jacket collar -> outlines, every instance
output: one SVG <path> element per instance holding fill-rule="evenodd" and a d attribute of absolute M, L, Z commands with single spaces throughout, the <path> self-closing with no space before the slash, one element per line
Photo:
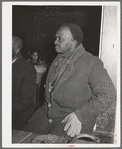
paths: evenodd
<path fill-rule="evenodd" d="M 77 47 L 74 57 L 72 59 L 72 63 L 73 63 L 78 60 L 79 57 L 81 57 L 81 55 L 83 55 L 84 51 L 85 53 L 85 50 L 82 44 L 81 44 Z"/>
<path fill-rule="evenodd" d="M 58 54 L 56 58 L 58 60 L 53 64 L 56 66 L 60 65 L 59 64 L 59 59 L 62 57 L 68 57 L 66 58 L 70 57 L 65 64 L 67 65 L 71 63 L 72 59 L 73 59 L 74 59 L 73 63 L 74 62 L 85 52 L 85 50 L 82 44 L 80 44 L 75 50 L 74 52 L 74 50 L 71 52 L 69 52 L 65 54 Z M 74 57 L 75 58 L 73 58 L 73 57 Z"/>
<path fill-rule="evenodd" d="M 78 60 L 79 57 L 81 57 L 81 54 L 82 56 L 85 51 L 84 46 L 83 48 L 82 44 L 80 44 L 75 51 L 75 53 L 73 53 L 71 57 L 72 57 L 71 60 L 69 60 L 65 63 L 63 67 L 64 67 L 65 70 L 64 71 L 61 75 L 61 76 L 54 88 L 54 93 L 60 85 L 67 80 L 67 79 L 72 73 L 74 69 L 74 62 Z M 55 64 L 54 62 L 54 66 L 57 66 L 56 62 Z"/>
<path fill-rule="evenodd" d="M 22 59 L 24 59 L 21 54 L 20 52 L 19 54 L 16 61 L 11 65 L 13 66 L 17 66 L 21 60 Z"/>

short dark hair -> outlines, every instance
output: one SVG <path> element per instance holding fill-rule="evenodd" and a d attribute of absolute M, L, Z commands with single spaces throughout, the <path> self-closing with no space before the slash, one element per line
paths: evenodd
<path fill-rule="evenodd" d="M 18 48 L 22 49 L 23 43 L 21 39 L 17 36 L 12 35 L 14 36 L 12 36 L 13 45 L 18 47 Z"/>
<path fill-rule="evenodd" d="M 31 54 L 36 53 L 38 53 L 39 56 L 39 51 L 35 49 L 31 51 Z"/>
<path fill-rule="evenodd" d="M 65 23 L 63 24 L 62 24 L 60 28 L 65 27 L 69 28 L 69 29 L 71 32 L 74 39 L 75 40 L 77 41 L 77 46 L 82 43 L 83 39 L 83 33 L 80 27 L 75 24 L 71 23 Z"/>

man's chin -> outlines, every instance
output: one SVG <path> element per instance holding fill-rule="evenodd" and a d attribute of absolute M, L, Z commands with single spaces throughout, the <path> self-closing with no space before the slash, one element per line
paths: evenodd
<path fill-rule="evenodd" d="M 55 48 L 55 49 L 57 53 L 61 53 L 61 50 L 59 48 Z"/>

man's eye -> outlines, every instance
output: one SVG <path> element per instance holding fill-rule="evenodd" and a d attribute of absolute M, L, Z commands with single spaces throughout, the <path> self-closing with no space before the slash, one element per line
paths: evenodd
<path fill-rule="evenodd" d="M 65 40 L 59 37 L 58 37 L 55 39 L 61 42 L 63 42 Z"/>
<path fill-rule="evenodd" d="M 59 37 L 59 41 L 62 42 L 65 40 L 61 38 L 60 39 Z"/>

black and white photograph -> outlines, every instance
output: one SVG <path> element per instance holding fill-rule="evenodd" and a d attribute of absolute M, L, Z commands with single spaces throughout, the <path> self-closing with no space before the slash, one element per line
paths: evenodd
<path fill-rule="evenodd" d="M 51 2 L 42 1 L 24 2 L 2 2 L 2 147 L 9 147 L 16 148 L 20 147 L 29 148 L 35 147 L 39 148 L 48 147 L 96 147 L 120 147 L 120 2 L 115 1 L 111 2 L 88 2 L 74 1 L 70 2 L 60 1 Z"/>

